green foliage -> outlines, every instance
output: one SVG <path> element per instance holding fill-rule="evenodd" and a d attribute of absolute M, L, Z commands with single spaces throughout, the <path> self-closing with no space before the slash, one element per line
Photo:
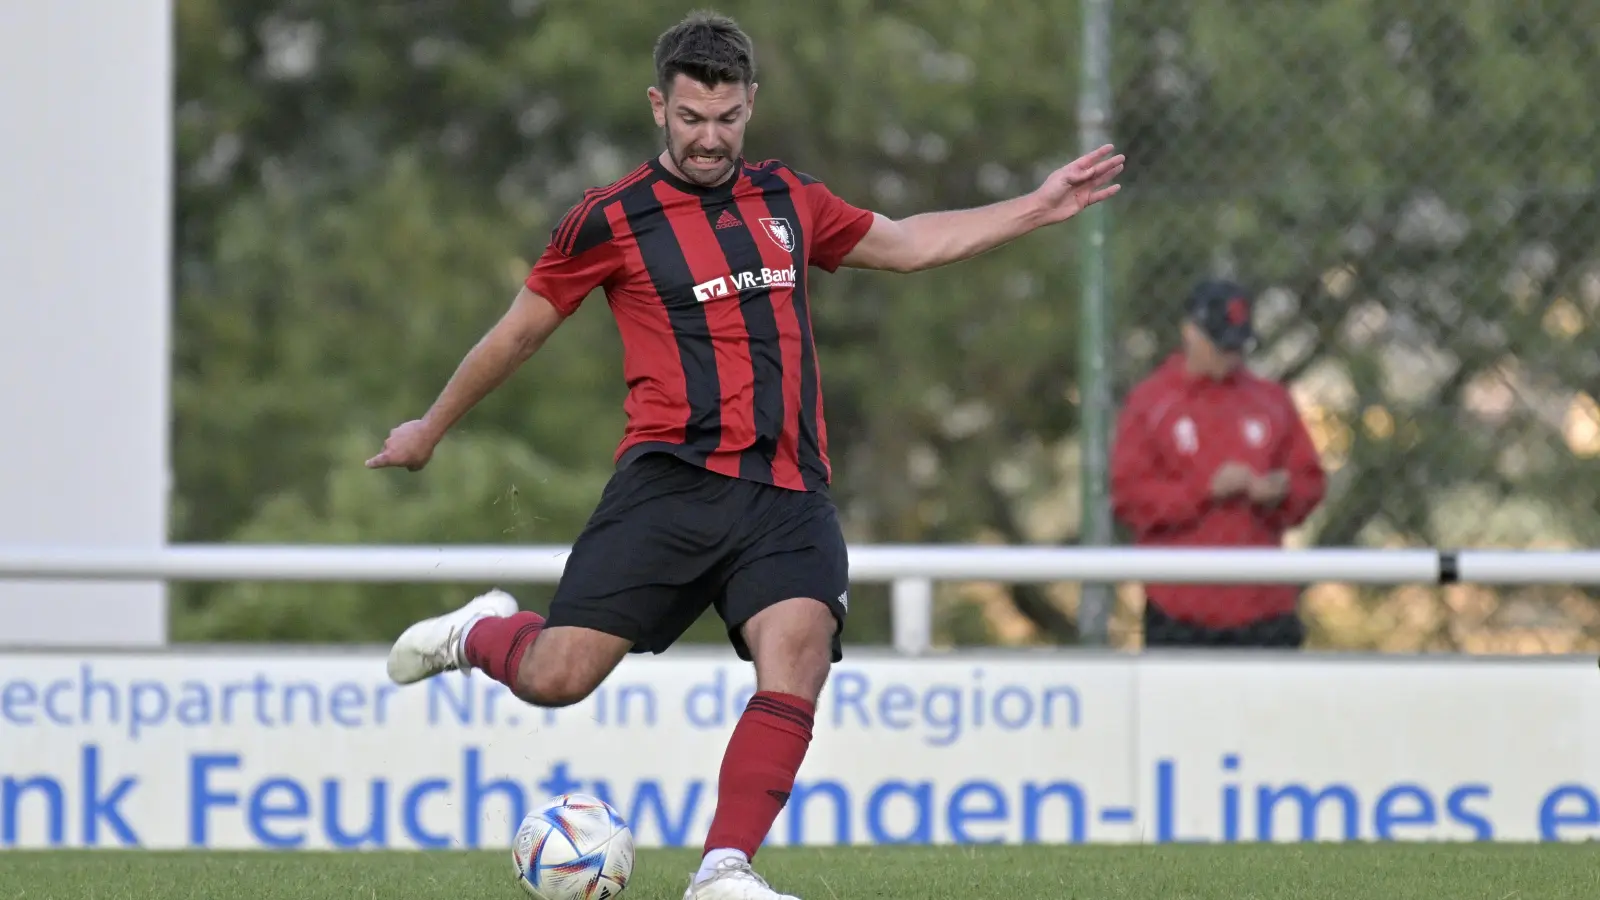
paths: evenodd
<path fill-rule="evenodd" d="M 179 0 L 177 122 L 176 541 L 565 543 L 575 536 L 609 472 L 624 397 L 616 329 L 597 294 L 517 377 L 467 418 L 423 473 L 373 473 L 361 467 L 390 427 L 425 410 L 466 350 L 503 310 L 562 210 L 587 186 L 615 179 L 660 146 L 645 104 L 652 40 L 687 8 L 654 0 L 599 8 L 581 0 L 353 4 L 322 0 Z M 1322 543 L 1594 541 L 1597 463 L 1570 440 L 1570 416 L 1598 376 L 1592 329 L 1600 309 L 1600 213 L 1593 162 L 1600 111 L 1600 22 L 1574 0 L 1513 4 L 1364 0 L 1171 3 L 1129 0 L 1114 4 L 1114 136 L 1131 161 L 1111 214 L 1118 394 L 1171 347 L 1177 301 L 1194 278 L 1227 269 L 1264 288 L 1262 368 L 1298 381 L 1336 480 L 1312 530 Z M 837 489 L 854 541 L 1074 540 L 1076 392 L 1077 236 L 1070 227 L 1042 232 L 968 263 L 911 277 L 851 272 L 812 280 Z M 742 0 L 721 5 L 754 32 L 762 71 L 748 154 L 783 158 L 856 203 L 893 215 L 982 203 L 1030 190 L 1048 167 L 1077 154 L 1078 3 L 823 0 L 788 5 Z M 415 614 L 455 604 L 471 586 L 194 586 L 182 588 L 174 627 L 183 639 L 385 640 Z M 1017 602 L 1051 640 L 1071 640 L 1073 624 L 1030 591 Z M 852 639 L 885 639 L 882 591 L 862 590 Z M 952 611 L 945 627 L 964 643 L 989 633 L 966 612 Z M 537 606 L 548 586 L 509 586 Z M 722 640 L 709 619 L 695 636 Z"/>
<path fill-rule="evenodd" d="M 1340 545 L 1390 539 L 1444 546 L 1593 540 L 1597 463 L 1569 427 L 1597 373 L 1594 355 L 1577 351 L 1600 317 L 1600 208 L 1592 156 L 1600 98 L 1582 86 L 1600 83 L 1600 66 L 1591 50 L 1596 27 L 1571 4 L 1432 4 L 1371 0 L 1271 6 L 1212 0 L 1203 4 L 1120 5 L 1117 94 L 1134 161 L 1115 243 L 1133 347 L 1159 347 L 1163 310 L 1199 272 L 1222 263 L 1267 289 L 1265 370 L 1297 378 L 1307 400 L 1331 414 L 1320 432 L 1339 477 L 1318 522 L 1320 541 Z M 1552 498 L 1533 522 L 1513 529 L 1488 512 L 1521 497 Z M 1481 508 L 1439 515 L 1464 490 L 1477 494 Z M 1123 376 L 1136 378 L 1155 354 L 1130 353 Z"/>

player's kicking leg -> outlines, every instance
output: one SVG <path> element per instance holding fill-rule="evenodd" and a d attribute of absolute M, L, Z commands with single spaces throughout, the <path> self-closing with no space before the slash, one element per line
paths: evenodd
<path fill-rule="evenodd" d="M 445 672 L 469 670 L 470 666 L 465 655 L 465 639 L 472 626 L 488 617 L 509 617 L 518 613 L 518 605 L 514 598 L 501 590 L 494 590 L 477 597 L 453 612 L 419 621 L 405 630 L 393 644 L 387 660 L 388 675 L 395 683 L 403 685 L 415 683 Z"/>
<path fill-rule="evenodd" d="M 612 476 L 595 511 L 574 544 L 552 602 L 549 621 L 532 611 L 519 611 L 510 596 L 495 590 L 471 601 L 457 611 L 419 622 L 402 633 L 389 653 L 388 672 L 396 683 L 409 684 L 449 671 L 479 669 L 527 703 L 544 707 L 571 706 L 590 695 L 631 650 L 663 652 L 708 606 L 707 591 L 690 588 L 722 558 L 720 538 L 701 548 L 691 544 L 676 523 L 693 520 L 713 536 L 735 529 L 739 508 L 719 517 L 716 499 L 724 479 L 667 456 L 651 456 L 637 461 Z"/>
<path fill-rule="evenodd" d="M 388 657 L 388 673 L 392 681 L 405 686 L 446 672 L 479 669 L 527 703 L 542 707 L 562 707 L 585 700 L 631 648 L 631 641 L 593 629 L 572 627 L 547 628 L 545 618 L 531 611 L 519 611 L 515 599 L 497 589 L 473 599 L 456 611 L 421 621 L 407 628 L 395 642 Z"/>

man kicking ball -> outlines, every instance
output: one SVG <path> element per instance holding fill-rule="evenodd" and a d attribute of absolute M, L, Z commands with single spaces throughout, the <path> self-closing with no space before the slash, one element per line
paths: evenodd
<path fill-rule="evenodd" d="M 850 267 L 908 273 L 970 258 L 1113 196 L 1124 159 L 1105 146 L 1052 173 L 1029 194 L 981 208 L 928 213 L 897 220 L 852 206 L 820 182 L 777 161 L 747 162 L 742 144 L 757 93 L 752 42 L 731 19 L 696 13 L 662 34 L 655 47 L 656 84 L 647 93 L 665 144 L 663 151 L 611 185 L 589 190 L 562 218 L 509 310 L 468 354 L 425 417 L 397 426 L 368 466 L 422 469 L 449 428 L 528 359 L 595 288 L 603 288 L 623 341 L 628 420 L 613 476 L 572 550 L 547 618 L 523 610 L 505 592 L 491 591 L 452 613 L 415 624 L 398 637 L 387 662 L 390 678 L 406 685 L 449 671 L 479 669 L 531 705 L 560 708 L 586 699 L 628 653 L 665 652 L 708 607 L 715 607 L 739 658 L 754 663 L 757 691 L 742 712 L 722 759 L 714 818 L 685 900 L 786 900 L 753 871 L 750 862 L 785 805 L 811 740 L 814 708 L 832 665 L 842 658 L 840 633 L 847 614 L 848 554 L 834 502 L 809 304 L 808 270 Z"/>

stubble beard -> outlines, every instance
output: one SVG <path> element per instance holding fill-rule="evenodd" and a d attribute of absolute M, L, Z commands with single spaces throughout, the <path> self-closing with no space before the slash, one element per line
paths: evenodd
<path fill-rule="evenodd" d="M 669 129 L 663 128 L 662 133 L 664 145 L 670 158 L 683 178 L 695 184 L 706 187 L 716 186 L 726 180 L 732 172 L 736 154 L 729 150 L 718 151 L 721 157 L 713 169 L 704 169 L 694 166 L 690 160 L 690 147 L 678 147 L 673 142 Z"/>

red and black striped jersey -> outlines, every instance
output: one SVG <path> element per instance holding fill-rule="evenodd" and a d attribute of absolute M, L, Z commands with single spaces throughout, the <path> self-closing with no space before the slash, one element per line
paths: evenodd
<path fill-rule="evenodd" d="M 813 266 L 832 273 L 871 227 L 873 215 L 838 198 L 824 184 L 775 161 L 740 163 L 738 176 L 710 188 L 688 183 L 652 159 L 615 183 L 590 190 L 563 217 L 525 283 L 567 317 L 593 290 L 603 288 L 623 342 L 627 427 L 615 455 L 619 466 L 644 453 L 661 450 L 721 474 L 799 490 L 819 490 L 831 481 L 820 379 L 807 295 L 807 270 Z"/>

